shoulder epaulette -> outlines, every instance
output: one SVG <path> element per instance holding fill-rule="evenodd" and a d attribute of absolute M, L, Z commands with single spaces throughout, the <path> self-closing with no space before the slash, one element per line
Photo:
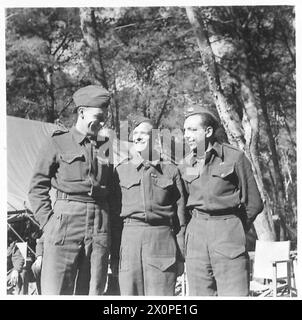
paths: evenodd
<path fill-rule="evenodd" d="M 172 163 L 167 163 L 160 161 L 159 164 L 160 162 L 160 166 L 163 172 L 163 170 L 165 170 L 170 178 L 173 178 L 178 171 L 178 168 L 176 164 Z"/>
<path fill-rule="evenodd" d="M 63 126 L 59 125 L 61 126 L 57 126 L 56 130 L 55 128 L 51 135 L 52 137 L 54 136 L 61 135 L 61 134 L 69 132 L 69 129 L 68 129 L 62 125 Z"/>
<path fill-rule="evenodd" d="M 223 146 L 237 151 L 243 151 L 241 149 L 230 144 L 224 143 L 222 143 Z"/>
<path fill-rule="evenodd" d="M 116 167 L 117 167 L 130 160 L 130 158 L 128 156 L 122 157 L 120 155 L 119 159 L 116 160 L 115 168 Z"/>

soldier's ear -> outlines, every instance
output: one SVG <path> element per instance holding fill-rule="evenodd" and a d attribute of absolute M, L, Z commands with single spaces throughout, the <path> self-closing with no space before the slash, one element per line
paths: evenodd
<path fill-rule="evenodd" d="M 81 117 L 83 120 L 84 116 L 84 107 L 78 107 L 77 113 L 78 111 L 78 117 Z"/>
<path fill-rule="evenodd" d="M 214 132 L 213 127 L 210 126 L 206 127 L 205 132 L 206 139 L 207 138 L 211 138 L 212 137 Z"/>

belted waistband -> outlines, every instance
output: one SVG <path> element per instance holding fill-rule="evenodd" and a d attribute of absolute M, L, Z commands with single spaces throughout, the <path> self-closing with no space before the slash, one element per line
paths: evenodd
<path fill-rule="evenodd" d="M 140 219 L 128 217 L 127 217 L 123 219 L 124 224 L 140 225 L 145 226 L 172 226 L 170 219 L 165 219 L 154 221 L 147 221 Z"/>
<path fill-rule="evenodd" d="M 206 212 L 201 211 L 197 209 L 192 209 L 194 210 L 191 210 L 192 217 L 204 219 L 206 220 L 211 219 L 224 219 L 233 218 L 237 216 L 238 217 L 240 211 L 238 209 L 220 210 L 208 213 Z"/>
<path fill-rule="evenodd" d="M 83 202 L 87 202 L 96 203 L 97 201 L 86 193 L 73 194 L 69 194 L 58 190 L 56 192 L 56 196 L 57 200 L 67 200 Z"/>

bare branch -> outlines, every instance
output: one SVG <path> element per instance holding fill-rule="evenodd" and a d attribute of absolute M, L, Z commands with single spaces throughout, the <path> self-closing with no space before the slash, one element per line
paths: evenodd
<path fill-rule="evenodd" d="M 65 110 L 69 107 L 73 100 L 72 97 L 70 97 L 64 106 L 59 112 L 58 114 L 58 118 L 62 115 Z"/>
<path fill-rule="evenodd" d="M 164 114 L 165 113 L 168 101 L 169 101 L 170 93 L 172 87 L 170 84 L 167 90 L 166 96 L 166 100 L 165 98 L 163 105 L 156 121 L 156 127 L 158 127 L 160 123 L 161 119 Z"/>
<path fill-rule="evenodd" d="M 66 34 L 64 38 L 63 38 L 61 42 L 52 54 L 54 57 L 56 54 L 64 44 L 68 36 L 68 34 Z"/>

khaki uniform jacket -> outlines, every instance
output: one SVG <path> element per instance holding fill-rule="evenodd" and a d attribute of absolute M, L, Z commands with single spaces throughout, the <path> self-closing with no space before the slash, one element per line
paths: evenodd
<path fill-rule="evenodd" d="M 238 213 L 245 222 L 245 227 L 248 229 L 251 224 L 259 213 L 263 210 L 263 203 L 261 199 L 253 173 L 251 165 L 244 152 L 228 144 L 220 144 L 217 141 L 210 150 L 205 154 L 205 158 L 199 160 L 191 153 L 180 166 L 181 175 L 185 183 L 188 198 L 186 207 L 190 210 L 197 209 L 200 211 L 211 214 Z"/>

